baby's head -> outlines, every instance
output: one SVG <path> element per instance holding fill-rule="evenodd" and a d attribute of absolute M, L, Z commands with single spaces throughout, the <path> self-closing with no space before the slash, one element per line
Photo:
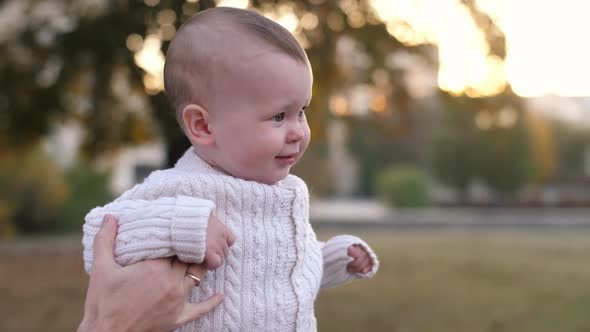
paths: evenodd
<path fill-rule="evenodd" d="M 164 73 L 166 94 L 176 112 L 179 123 L 199 155 L 214 167 L 239 178 L 270 184 L 274 184 L 287 176 L 291 168 L 303 154 L 310 140 L 310 132 L 304 112 L 311 100 L 312 73 L 306 54 L 296 40 L 285 28 L 255 12 L 240 9 L 219 7 L 201 12 L 193 17 L 181 27 L 168 49 Z"/>

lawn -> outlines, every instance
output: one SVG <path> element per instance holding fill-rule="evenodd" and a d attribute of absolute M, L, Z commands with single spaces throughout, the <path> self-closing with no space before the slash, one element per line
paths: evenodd
<path fill-rule="evenodd" d="M 426 331 L 473 332 L 484 331 L 545 332 L 590 331 L 590 232 L 512 232 L 406 231 L 402 232 L 382 231 L 378 233 L 367 232 L 360 235 L 376 249 L 381 261 L 381 270 L 374 279 L 320 292 L 316 308 L 320 331 L 396 331 L 413 332 Z M 57 241 L 52 240 L 0 243 L 0 331 L 72 331 L 81 317 L 87 278 L 83 272 L 78 238 Z M 328 239 L 332 232 L 323 231 L 318 234 L 321 239 Z"/>

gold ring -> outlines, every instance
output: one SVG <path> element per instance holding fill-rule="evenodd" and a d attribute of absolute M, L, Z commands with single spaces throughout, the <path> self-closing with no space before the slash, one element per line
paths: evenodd
<path fill-rule="evenodd" d="M 185 274 L 188 277 L 192 279 L 195 283 L 195 287 L 198 287 L 200 285 L 201 281 L 201 279 L 195 275 L 187 271 Z"/>

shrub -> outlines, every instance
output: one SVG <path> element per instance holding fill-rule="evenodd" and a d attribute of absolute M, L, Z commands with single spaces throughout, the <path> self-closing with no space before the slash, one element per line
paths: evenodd
<path fill-rule="evenodd" d="M 8 207 L 4 202 L 0 202 L 0 239 L 6 239 L 13 238 L 16 233 L 14 225 L 11 222 L 8 217 L 10 211 Z"/>
<path fill-rule="evenodd" d="M 81 232 L 81 228 L 85 214 L 93 207 L 103 204 L 113 199 L 108 190 L 109 173 L 105 172 L 100 172 L 85 164 L 80 164 L 64 173 L 45 156 L 40 150 L 35 150 L 4 158 L 0 164 L 0 238 L 10 238 L 18 234 L 60 233 L 69 232 Z"/>
<path fill-rule="evenodd" d="M 58 219 L 55 220 L 54 231 L 63 232 L 81 232 L 82 225 L 84 221 L 84 216 L 94 207 L 105 204 L 112 200 L 113 198 L 108 189 L 108 182 L 110 177 L 110 173 L 95 170 L 93 167 L 83 163 L 79 163 L 65 173 L 65 180 L 69 190 L 69 194 L 67 199 L 59 212 Z"/>
<path fill-rule="evenodd" d="M 0 197 L 3 202 L 1 209 L 0 224 L 6 237 L 10 236 L 15 229 L 17 233 L 33 233 L 46 232 L 52 228 L 52 224 L 67 196 L 67 188 L 62 175 L 58 168 L 38 150 L 34 150 L 9 158 L 5 158 L 0 166 Z"/>
<path fill-rule="evenodd" d="M 377 176 L 375 185 L 378 196 L 382 201 L 391 206 L 400 207 L 422 207 L 430 205 L 430 197 L 426 177 L 422 172 L 414 167 L 408 166 L 399 166 L 384 170 Z"/>

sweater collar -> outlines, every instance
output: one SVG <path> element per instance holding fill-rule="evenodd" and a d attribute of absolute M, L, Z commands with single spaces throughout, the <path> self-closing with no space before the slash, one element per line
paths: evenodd
<path fill-rule="evenodd" d="M 220 170 L 214 168 L 198 155 L 194 147 L 190 147 L 178 161 L 174 167 L 176 169 L 188 172 L 195 173 L 217 175 L 228 175 L 228 174 Z"/>
<path fill-rule="evenodd" d="M 236 179 L 238 179 L 223 171 L 214 168 L 198 155 L 194 147 L 190 147 L 177 162 L 173 168 L 184 172 L 197 173 L 203 175 L 208 175 L 227 176 Z M 293 175 L 288 175 L 286 178 L 276 183 L 274 186 L 291 189 L 301 186 L 302 181 Z M 257 183 L 261 185 L 267 186 L 261 183 L 239 179 L 246 182 Z"/>

